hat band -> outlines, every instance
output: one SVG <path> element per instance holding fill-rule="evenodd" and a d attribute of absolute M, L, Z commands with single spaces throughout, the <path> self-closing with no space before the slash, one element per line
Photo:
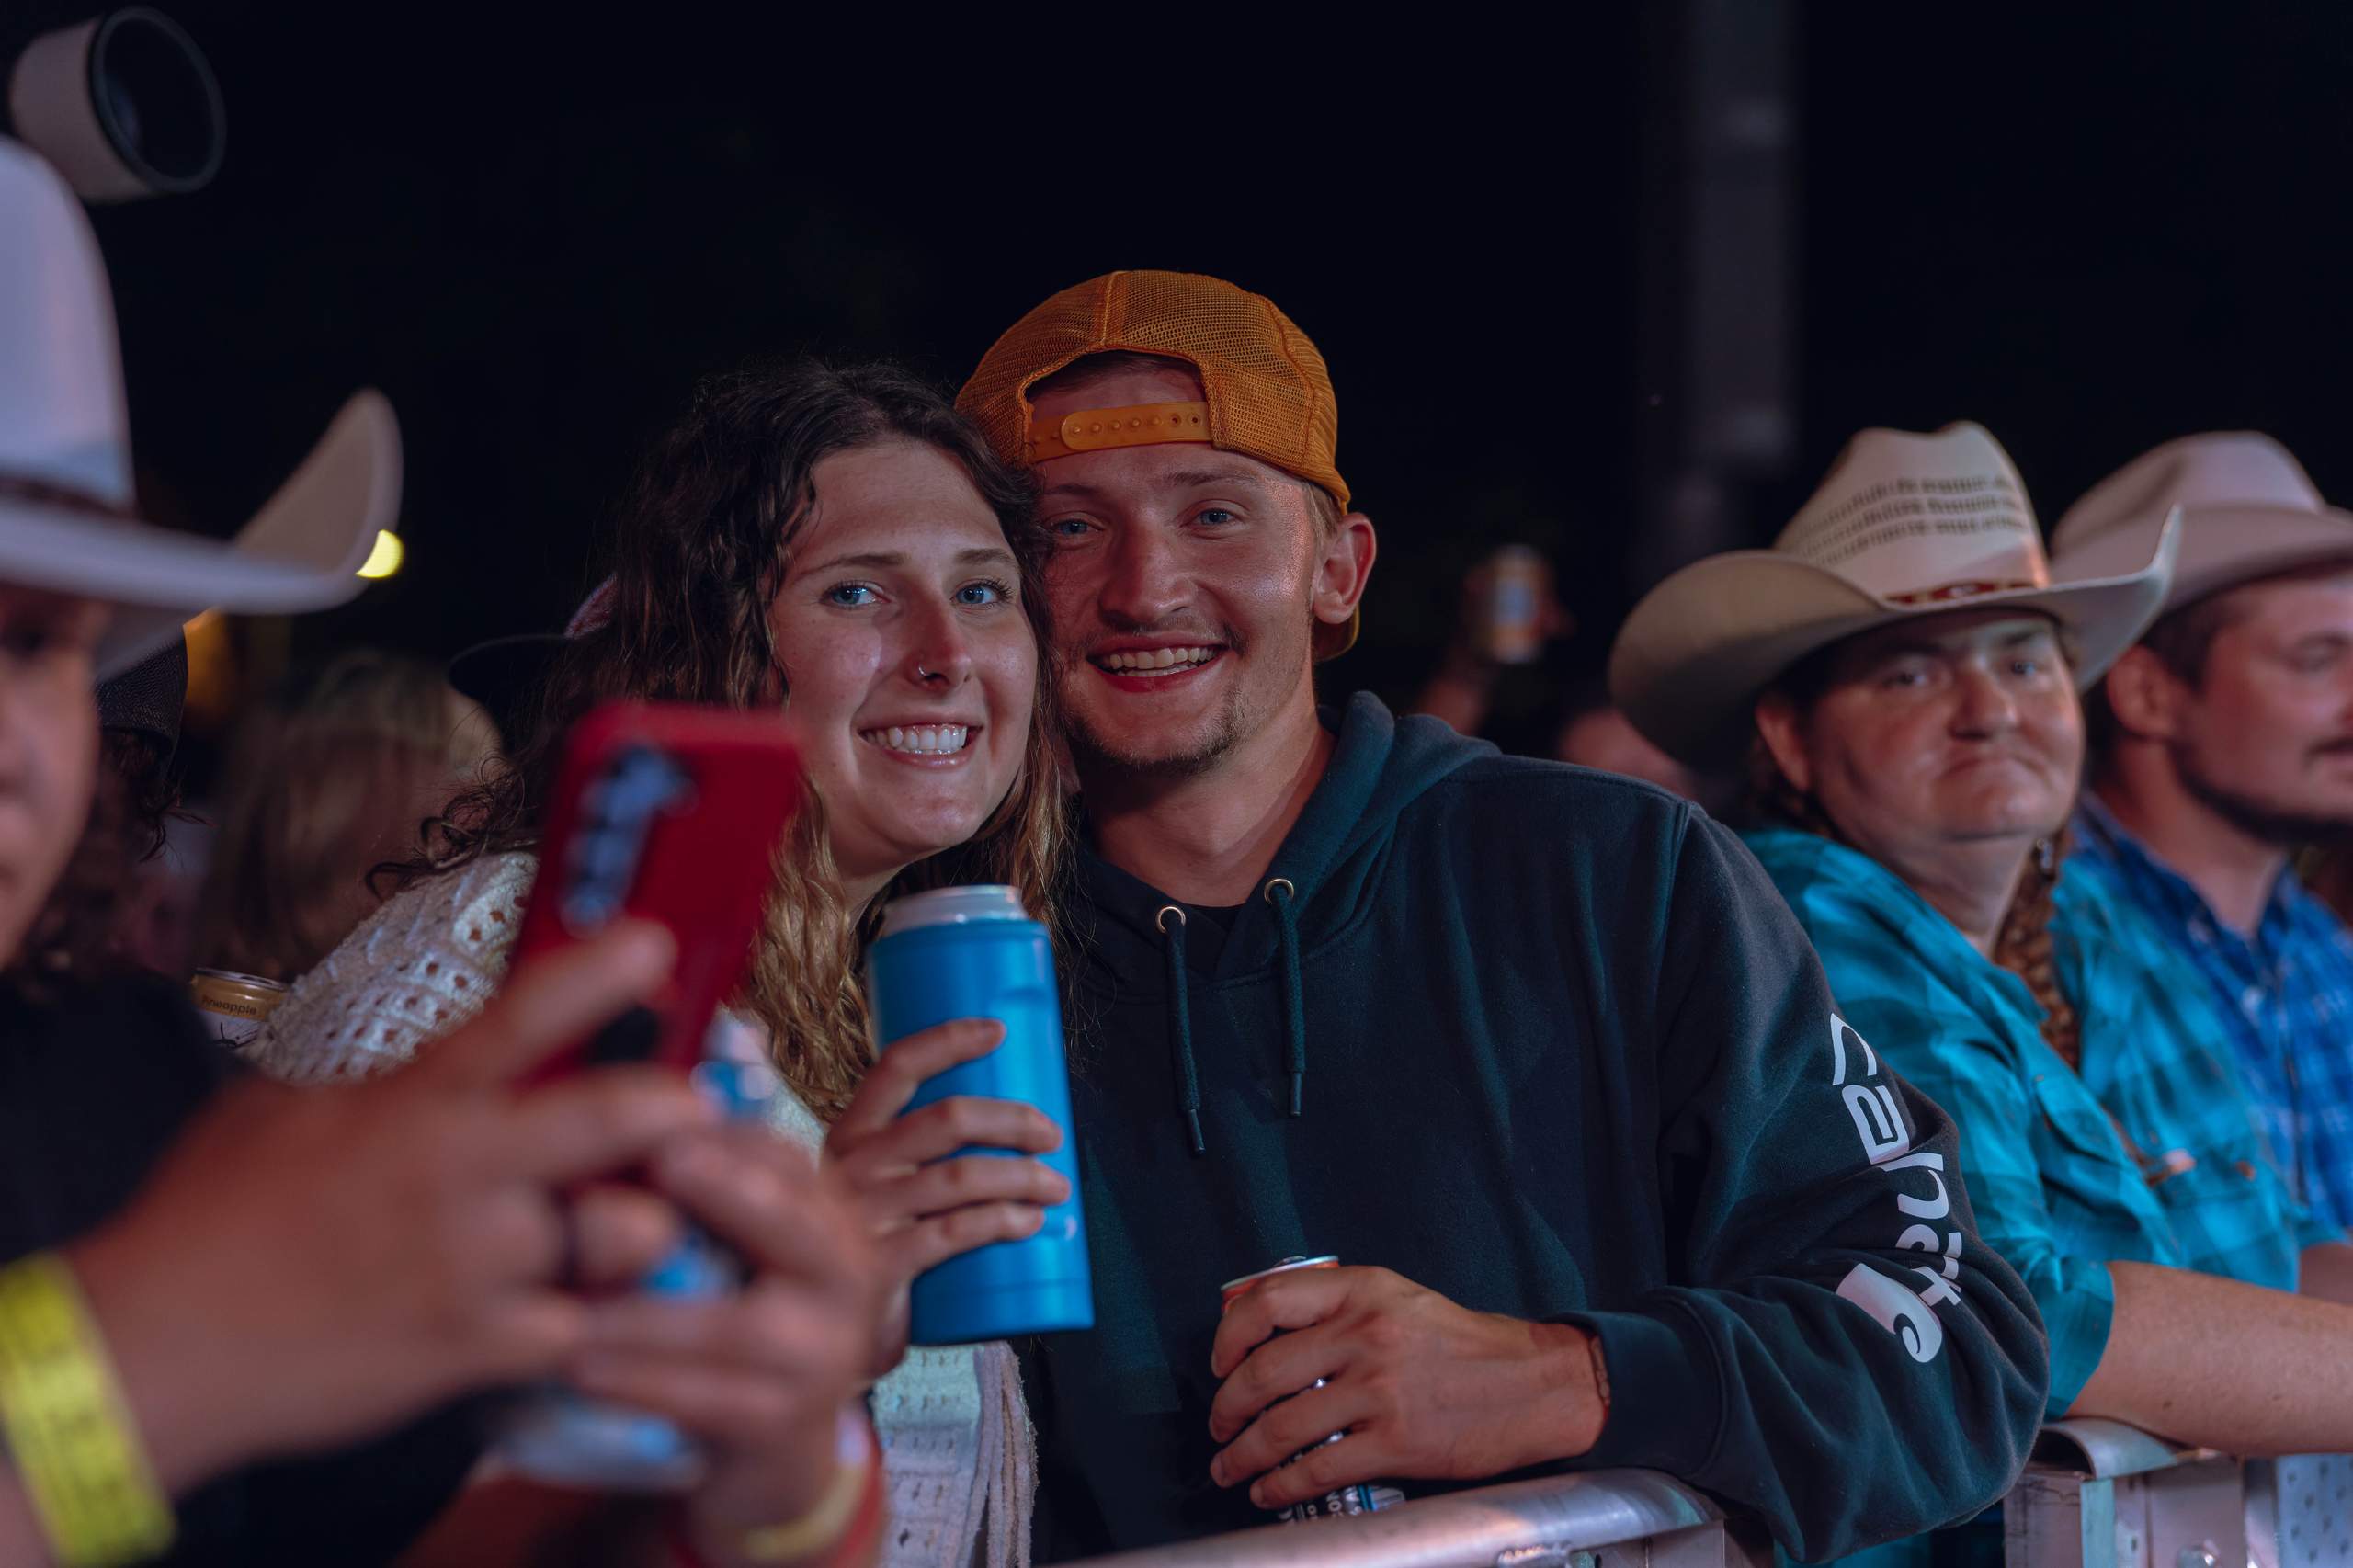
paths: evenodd
<path fill-rule="evenodd" d="M 1961 581 L 1926 589 L 1881 596 L 1889 603 L 1909 606 L 1949 603 L 1998 594 L 2034 591 L 2047 587 L 2047 584 L 2031 580 L 2006 580 L 2002 581 Z"/>
<path fill-rule="evenodd" d="M 130 508 L 77 489 L 33 477 L 0 472 L 0 499 L 13 500 L 81 513 L 114 521 L 133 522 L 139 520 L 135 513 Z"/>
<path fill-rule="evenodd" d="M 1029 462 L 1034 463 L 1084 451 L 1172 442 L 1211 442 L 1208 403 L 1191 401 L 1082 411 L 1068 415 L 1052 426 L 1032 425 L 1027 444 Z"/>

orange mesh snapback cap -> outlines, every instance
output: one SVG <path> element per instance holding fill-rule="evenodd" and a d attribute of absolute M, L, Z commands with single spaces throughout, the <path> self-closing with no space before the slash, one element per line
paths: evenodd
<path fill-rule="evenodd" d="M 1267 463 L 1324 489 L 1345 512 L 1350 494 L 1336 465 L 1336 409 L 1327 369 L 1313 343 L 1268 300 L 1212 277 L 1164 271 L 1120 271 L 1061 290 L 1022 317 L 994 344 L 959 393 L 957 406 L 978 423 L 995 449 L 1011 461 L 1030 464 L 1074 452 L 1132 445 L 1196 440 Z M 1133 352 L 1181 360 L 1193 367 L 1203 386 L 1204 401 L 1078 411 L 1050 426 L 1036 426 L 1027 393 L 1032 385 L 1086 357 L 1105 352 Z M 1360 617 L 1344 626 L 1318 626 L 1315 642 L 1318 658 L 1331 658 L 1353 643 Z"/>

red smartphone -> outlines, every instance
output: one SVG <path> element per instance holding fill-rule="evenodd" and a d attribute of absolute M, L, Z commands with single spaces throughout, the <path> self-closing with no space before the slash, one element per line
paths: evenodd
<path fill-rule="evenodd" d="M 709 1024 L 748 969 L 787 826 L 802 804 L 805 787 L 797 752 L 779 713 L 624 701 L 600 707 L 581 719 L 570 733 L 515 951 L 517 963 L 587 939 L 620 917 L 654 920 L 670 929 L 678 949 L 672 979 L 661 996 L 549 1059 L 533 1076 L 540 1081 L 615 1060 L 651 1061 L 689 1070 L 700 1058 Z"/>

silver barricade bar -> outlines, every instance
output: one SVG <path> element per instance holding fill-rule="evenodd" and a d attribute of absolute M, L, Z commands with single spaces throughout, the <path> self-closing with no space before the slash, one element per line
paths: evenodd
<path fill-rule="evenodd" d="M 1772 1552 L 1753 1531 L 1745 1540 L 1703 1494 L 1657 1471 L 1618 1470 L 1505 1484 L 1428 1497 L 1371 1514 L 1268 1526 L 1203 1540 L 1092 1559 L 1072 1568 L 1769 1568 Z M 2051 1423 L 2037 1441 L 2032 1460 L 2003 1502 L 2006 1568 L 2310 1568 L 2353 1560 L 2327 1551 L 2281 1551 L 2275 1464 L 2179 1446 L 2120 1423 L 2088 1419 Z"/>
<path fill-rule="evenodd" d="M 1283 1524 L 1094 1559 L 1074 1568 L 1757 1568 L 1771 1562 L 1769 1550 L 1752 1554 L 1726 1530 L 1722 1512 L 1702 1495 L 1663 1473 L 1619 1469 L 1509 1483 L 1422 1498 L 1374 1513 Z"/>
<path fill-rule="evenodd" d="M 2031 1461 L 2004 1502 L 2005 1568 L 2278 1568 L 2270 1466 L 2201 1449 L 2183 1447 L 2118 1422 L 2083 1418 L 2049 1424 L 2037 1441 Z"/>

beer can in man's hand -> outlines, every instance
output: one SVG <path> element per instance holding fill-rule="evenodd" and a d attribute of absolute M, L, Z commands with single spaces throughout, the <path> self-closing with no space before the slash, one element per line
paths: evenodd
<path fill-rule="evenodd" d="M 1406 1499 L 1401 1489 L 1382 1483 L 1359 1483 L 1332 1489 L 1319 1497 L 1306 1499 L 1279 1510 L 1278 1518 L 1286 1523 L 1368 1513 L 1395 1506 Z M 1236 1301 L 1267 1279 L 1290 1272 L 1339 1267 L 1341 1260 L 1336 1256 L 1290 1257 L 1267 1268 L 1228 1281 L 1221 1287 L 1221 1314 L 1231 1311 Z M 1332 1434 L 1285 1462 L 1296 1462 L 1316 1449 L 1344 1440 L 1346 1432 Z M 1318 1377 L 1302 1392 L 1327 1386 L 1329 1379 Z"/>
<path fill-rule="evenodd" d="M 212 969 L 198 969 L 190 983 L 191 1000 L 210 1036 L 226 1050 L 241 1052 L 252 1043 L 288 992 L 286 984 L 261 977 Z"/>

